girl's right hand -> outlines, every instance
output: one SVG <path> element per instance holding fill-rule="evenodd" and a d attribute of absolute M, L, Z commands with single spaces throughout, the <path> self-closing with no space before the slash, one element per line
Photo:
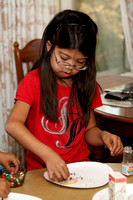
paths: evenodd
<path fill-rule="evenodd" d="M 66 180 L 69 176 L 70 174 L 67 166 L 63 159 L 54 151 L 51 148 L 51 150 L 47 156 L 47 159 L 45 156 L 45 164 L 46 164 L 49 176 L 49 177 L 51 180 L 55 180 L 57 179 L 59 181 Z"/>

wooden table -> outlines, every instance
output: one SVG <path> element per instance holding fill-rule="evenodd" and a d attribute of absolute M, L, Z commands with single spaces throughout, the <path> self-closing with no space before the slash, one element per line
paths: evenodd
<path fill-rule="evenodd" d="M 27 194 L 31 195 L 36 196 L 43 199 L 44 200 L 85 200 L 92 200 L 93 195 L 100 190 L 104 189 L 104 188 L 108 187 L 108 183 L 104 186 L 98 188 L 84 189 L 80 189 L 74 188 L 76 189 L 60 186 L 47 181 L 43 176 L 43 175 L 46 170 L 47 169 L 39 169 L 37 170 L 28 171 L 26 174 L 25 180 L 22 186 L 15 188 L 11 188 L 11 192 Z M 121 172 L 121 164 L 119 163 L 116 164 L 112 163 L 107 164 L 115 171 L 117 171 Z M 127 183 L 133 183 L 133 176 L 131 176 L 127 178 Z"/>
<path fill-rule="evenodd" d="M 96 109 L 95 110 L 96 118 L 97 116 L 100 121 L 101 127 L 103 129 L 111 132 L 118 135 L 133 138 L 133 108 L 126 108 L 114 106 L 106 105 L 104 105 Z M 133 82 L 133 77 L 129 77 L 117 75 L 105 75 L 107 76 L 102 76 L 97 78 L 98 83 L 99 83 L 103 90 L 107 88 L 111 88 L 116 86 L 120 86 L 125 84 Z"/>
<path fill-rule="evenodd" d="M 95 110 L 95 115 L 97 123 L 99 128 L 120 136 L 122 140 L 124 146 L 128 145 L 133 146 L 133 108 L 125 108 L 107 105 L 104 105 L 96 109 Z M 97 81 L 100 85 L 103 91 L 104 91 L 104 89 L 110 88 L 123 85 L 129 83 L 133 82 L 133 77 L 122 76 L 118 75 L 114 75 L 110 74 L 110 75 L 99 76 L 97 77 Z M 103 146 L 101 147 L 96 147 L 94 148 L 93 157 L 94 160 L 102 161 L 103 159 Z"/>
<path fill-rule="evenodd" d="M 108 120 L 103 124 L 105 126 L 115 133 L 118 132 L 118 135 L 120 132 L 120 135 L 125 135 L 131 137 L 133 137 L 133 108 L 127 108 L 112 106 L 108 105 L 104 105 L 94 110 L 97 116 L 101 116 L 101 118 L 106 119 L 104 120 L 109 119 L 109 122 L 112 123 L 114 122 L 116 124 L 107 124 Z M 122 85 L 133 82 L 133 77 L 126 77 L 118 75 L 107 75 L 105 76 L 97 77 L 97 80 L 103 90 L 107 88 L 111 88 L 113 87 Z M 128 126 L 120 126 L 124 124 Z M 120 122 L 120 124 L 117 123 Z"/>
<path fill-rule="evenodd" d="M 96 109 L 96 112 L 97 114 L 102 116 L 102 117 L 106 116 L 108 118 L 112 120 L 113 119 L 117 121 L 125 122 L 131 124 L 129 123 L 133 124 L 133 108 L 125 108 L 113 106 L 104 105 Z M 108 75 L 104 76 L 101 76 L 97 77 L 97 81 L 100 85 L 104 92 L 104 89 L 111 88 L 116 86 L 120 86 L 125 84 L 133 82 L 133 77 L 129 77 L 117 75 Z M 131 137 L 133 137 L 132 135 Z"/>
<path fill-rule="evenodd" d="M 101 128 L 117 135 L 126 137 L 133 138 L 133 108 L 124 108 L 116 107 L 105 105 L 103 105 L 95 110 L 96 117 L 98 121 L 100 128 Z"/>

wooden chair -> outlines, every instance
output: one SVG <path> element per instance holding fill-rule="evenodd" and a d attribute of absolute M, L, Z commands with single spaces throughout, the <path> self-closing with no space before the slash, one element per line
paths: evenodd
<path fill-rule="evenodd" d="M 24 65 L 27 69 L 26 70 L 28 73 L 31 67 L 31 64 L 33 67 L 33 65 L 37 60 L 39 57 L 41 50 L 40 43 L 41 45 L 41 39 L 34 39 L 27 43 L 25 47 L 21 49 L 19 49 L 19 44 L 18 42 L 14 42 L 14 52 L 16 68 L 17 78 L 18 85 L 22 79 L 23 79 L 25 74 L 24 73 Z"/>

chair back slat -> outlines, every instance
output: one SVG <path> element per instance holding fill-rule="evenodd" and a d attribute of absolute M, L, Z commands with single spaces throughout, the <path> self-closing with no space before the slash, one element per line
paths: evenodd
<path fill-rule="evenodd" d="M 14 42 L 14 52 L 16 68 L 17 78 L 18 85 L 22 79 L 23 79 L 25 75 L 24 70 L 25 67 L 27 67 L 26 71 L 29 72 L 31 68 L 31 67 L 39 58 L 41 54 L 41 39 L 36 39 L 32 40 L 26 44 L 24 48 L 20 49 L 19 48 L 19 44 L 18 42 Z"/>

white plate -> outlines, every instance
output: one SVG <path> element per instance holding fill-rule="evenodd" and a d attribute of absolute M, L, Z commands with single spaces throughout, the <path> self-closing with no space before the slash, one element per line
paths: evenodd
<path fill-rule="evenodd" d="M 93 188 L 102 186 L 108 183 L 109 179 L 109 173 L 113 171 L 111 167 L 106 164 L 105 164 L 98 162 L 75 162 L 77 163 L 72 163 L 67 165 L 70 173 L 70 177 L 66 181 L 62 182 L 54 181 L 50 180 L 47 170 L 44 174 L 44 177 L 49 181 L 56 184 L 67 187 L 78 188 Z M 76 179 L 76 183 L 72 183 L 70 184 L 71 180 L 70 182 L 71 179 Z"/>
<path fill-rule="evenodd" d="M 8 198 L 3 199 L 6 200 L 43 200 L 39 198 L 34 196 L 24 194 L 18 193 L 11 193 L 13 192 L 9 193 Z"/>
<path fill-rule="evenodd" d="M 104 188 L 106 189 L 101 190 L 94 195 L 92 199 L 93 200 L 108 200 L 108 188 Z M 133 184 L 127 184 L 126 191 L 126 200 L 133 200 Z"/>

